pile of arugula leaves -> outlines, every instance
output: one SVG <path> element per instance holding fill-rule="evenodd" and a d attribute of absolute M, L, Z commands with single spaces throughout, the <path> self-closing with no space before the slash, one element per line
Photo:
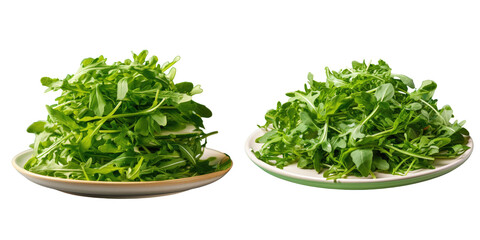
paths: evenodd
<path fill-rule="evenodd" d="M 386 62 L 381 60 L 376 64 L 367 64 L 354 61 L 351 68 L 335 72 L 326 67 L 326 82 L 315 82 L 312 73 L 308 73 L 308 87 L 306 83 L 303 91 L 297 91 L 285 94 L 291 98 L 283 104 L 278 102 L 276 109 L 269 110 L 265 116 L 266 124 L 260 127 L 267 131 L 255 141 L 263 144 L 260 150 L 254 152 L 257 158 L 269 164 L 282 168 L 295 162 L 299 168 L 314 169 L 328 179 L 344 178 L 351 175 L 376 178 L 374 171 L 399 175 L 406 175 L 409 171 L 425 168 L 434 168 L 433 163 L 436 158 L 451 158 L 459 155 L 469 148 L 466 145 L 469 133 L 463 126 L 466 121 L 450 123 L 453 113 L 451 106 L 437 107 L 437 100 L 432 98 L 437 85 L 434 81 L 429 80 L 423 81 L 420 87 L 416 90 L 413 80 L 405 75 L 393 74 Z"/>
<path fill-rule="evenodd" d="M 56 99 L 57 103 L 46 107 L 48 112 L 47 121 L 38 121 L 29 126 L 27 131 L 36 135 L 33 146 L 34 154 L 25 165 L 25 169 L 39 174 L 70 179 L 100 181 L 151 181 L 181 178 L 204 174 L 228 168 L 232 161 L 220 163 L 219 159 L 212 158 L 201 160 L 206 143 L 206 137 L 217 132 L 205 133 L 200 128 L 204 128 L 202 117 L 209 117 L 213 114 L 207 107 L 192 100 L 192 96 L 203 91 L 199 85 L 194 86 L 191 82 L 173 83 L 176 72 L 173 66 L 180 58 L 176 57 L 173 61 L 160 65 L 156 56 L 146 59 L 149 52 L 145 50 L 138 54 L 133 54 L 133 60 L 129 59 L 109 65 L 103 56 L 96 58 L 87 58 L 82 61 L 79 70 L 73 75 L 68 75 L 62 80 L 54 78 L 43 77 L 40 82 L 51 91 L 61 90 L 61 95 Z"/>

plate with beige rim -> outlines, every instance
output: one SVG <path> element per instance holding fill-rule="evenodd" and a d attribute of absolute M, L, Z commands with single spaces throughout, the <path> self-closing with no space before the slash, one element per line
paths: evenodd
<path fill-rule="evenodd" d="M 257 138 L 262 136 L 266 132 L 262 129 L 256 129 L 248 138 L 245 145 L 245 149 L 246 153 L 253 163 L 266 172 L 278 178 L 300 184 L 317 187 L 339 189 L 370 189 L 394 187 L 416 183 L 438 177 L 451 171 L 458 167 L 466 161 L 473 151 L 473 141 L 470 137 L 467 144 L 470 148 L 461 155 L 455 158 L 449 159 L 436 159 L 434 162 L 435 169 L 421 169 L 410 172 L 404 176 L 375 172 L 376 178 L 366 177 L 364 178 L 351 176 L 335 181 L 324 178 L 322 174 L 318 174 L 314 169 L 300 169 L 294 164 L 289 165 L 281 169 L 266 163 L 256 158 L 252 151 L 258 151 L 263 144 L 254 142 Z"/>
<path fill-rule="evenodd" d="M 24 165 L 32 155 L 33 150 L 27 150 L 20 153 L 13 158 L 12 163 L 15 169 L 25 177 L 33 182 L 46 187 L 73 194 L 96 197 L 141 197 L 170 194 L 188 190 L 206 185 L 216 181 L 224 176 L 231 169 L 232 165 L 231 163 L 228 169 L 207 174 L 185 178 L 159 181 L 131 182 L 111 182 L 97 181 L 75 180 L 46 176 L 30 172 L 23 168 Z M 206 148 L 201 159 L 206 159 L 210 157 L 216 157 L 220 162 L 231 161 L 230 157 L 224 153 L 212 149 Z"/>

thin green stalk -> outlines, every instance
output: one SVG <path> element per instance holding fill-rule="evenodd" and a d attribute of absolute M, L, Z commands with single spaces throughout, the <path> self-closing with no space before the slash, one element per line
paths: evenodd
<path fill-rule="evenodd" d="M 388 151 L 381 147 L 377 147 L 376 149 L 390 157 L 394 156 Z"/>
<path fill-rule="evenodd" d="M 377 105 L 373 111 L 359 124 L 353 129 L 351 135 L 350 133 L 349 142 L 351 145 L 355 145 L 354 139 L 353 135 L 360 131 L 361 127 L 375 115 L 378 110 L 380 105 L 378 103 Z"/>
<path fill-rule="evenodd" d="M 372 93 L 377 91 L 378 87 L 365 91 L 367 93 Z M 352 96 L 348 96 L 346 97 L 344 98 L 346 99 L 352 99 Z"/>
<path fill-rule="evenodd" d="M 409 166 L 406 172 L 405 173 L 406 176 L 416 161 L 418 159 L 414 159 Z"/>
<path fill-rule="evenodd" d="M 122 103 L 122 101 L 120 101 L 117 105 L 107 116 L 103 118 L 99 121 L 97 126 L 94 130 L 94 132 L 97 132 L 106 121 L 107 120 L 113 116 L 115 115 L 112 115 L 116 112 Z"/>
<path fill-rule="evenodd" d="M 403 150 L 397 148 L 392 145 L 388 145 L 387 143 L 386 147 L 403 154 L 406 155 L 413 157 L 429 160 L 435 160 L 435 158 L 418 154 L 413 153 Z"/>
<path fill-rule="evenodd" d="M 340 159 L 339 160 L 341 164 L 342 164 L 345 169 L 347 169 L 347 167 L 345 163 L 345 161 L 344 161 L 348 154 L 349 154 L 354 151 L 358 149 L 359 148 L 353 147 L 351 148 L 350 148 L 344 152 L 340 155 Z"/>
<path fill-rule="evenodd" d="M 67 81 L 72 82 L 73 82 L 77 81 L 79 77 L 88 72 L 94 70 L 102 70 L 112 68 L 111 66 L 102 66 L 100 67 L 83 67 L 78 70 L 74 75 L 74 76 Z"/>
<path fill-rule="evenodd" d="M 147 149 L 149 148 L 147 148 L 143 145 L 141 146 L 143 149 L 144 150 L 149 154 L 152 153 Z"/>
<path fill-rule="evenodd" d="M 73 133 L 68 133 L 68 134 L 64 136 L 51 145 L 46 149 L 40 153 L 40 154 L 36 156 L 38 160 L 39 159 L 40 159 L 47 155 L 53 150 L 58 147 L 61 143 L 68 139 L 69 137 L 73 135 Z"/>
<path fill-rule="evenodd" d="M 377 133 L 372 135 L 368 135 L 368 137 L 375 137 L 379 136 L 392 132 L 394 129 L 393 128 L 391 129 L 380 132 Z"/>
<path fill-rule="evenodd" d="M 420 101 L 426 105 L 436 113 L 436 115 L 440 117 L 444 123 L 444 124 L 448 126 L 448 123 L 438 111 L 432 106 L 428 103 L 422 99 L 420 97 Z"/>
<path fill-rule="evenodd" d="M 377 91 L 378 87 L 365 91 L 367 93 L 372 93 L 376 91 Z M 352 99 L 352 96 L 348 96 L 343 99 Z"/>
<path fill-rule="evenodd" d="M 100 133 L 118 133 L 122 131 L 123 130 L 99 130 Z"/>
<path fill-rule="evenodd" d="M 162 105 L 165 100 L 165 97 L 164 99 L 154 107 L 141 111 L 133 113 L 127 113 L 114 115 L 110 116 L 100 117 L 87 117 L 77 120 L 80 121 L 86 121 L 101 120 L 105 120 L 117 118 L 133 117 L 134 116 L 145 115 L 150 113 L 154 111 Z"/>
<path fill-rule="evenodd" d="M 343 133 L 341 131 L 332 126 L 329 126 L 327 127 L 339 133 Z"/>
<path fill-rule="evenodd" d="M 88 182 L 90 180 L 87 174 L 83 165 L 80 165 L 80 166 L 85 177 Z"/>
<path fill-rule="evenodd" d="M 365 74 L 365 76 L 367 76 L 375 78 L 379 80 L 383 81 L 384 84 L 386 82 L 386 80 L 375 75 L 369 74 Z"/>
<path fill-rule="evenodd" d="M 84 152 L 85 151 L 91 147 L 92 143 L 93 136 L 100 130 L 101 126 L 105 123 L 108 118 L 103 118 L 98 122 L 96 127 L 95 128 L 92 132 L 89 132 L 87 136 L 81 140 L 80 145 L 80 153 Z M 112 116 L 118 109 L 121 106 L 122 102 L 121 100 L 117 105 L 106 117 Z"/>
<path fill-rule="evenodd" d="M 366 117 L 357 127 L 361 127 L 362 126 L 374 116 L 378 110 L 380 105 L 377 105 L 373 111 L 369 114 L 370 115 Z"/>
<path fill-rule="evenodd" d="M 329 119 L 327 118 L 324 125 L 322 136 L 320 139 L 320 143 L 324 143 L 322 142 L 326 141 L 328 132 L 328 125 L 329 125 L 328 123 Z"/>
<path fill-rule="evenodd" d="M 342 178 L 346 176 L 352 171 L 356 168 L 356 166 L 352 166 L 352 167 L 343 173 L 341 177 L 342 177 Z"/>
<path fill-rule="evenodd" d="M 395 174 L 400 166 L 407 160 L 411 157 L 408 157 L 404 159 L 392 170 L 392 174 Z"/>
<path fill-rule="evenodd" d="M 59 108 L 70 103 L 75 102 L 75 100 L 72 100 L 65 102 L 61 104 L 59 104 L 53 107 L 55 109 Z"/>

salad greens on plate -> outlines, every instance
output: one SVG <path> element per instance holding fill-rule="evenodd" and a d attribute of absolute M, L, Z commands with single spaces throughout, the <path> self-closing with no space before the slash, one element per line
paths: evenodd
<path fill-rule="evenodd" d="M 434 168 L 434 160 L 440 158 L 453 158 L 460 155 L 470 147 L 466 146 L 469 133 L 463 126 L 465 122 L 451 121 L 454 116 L 452 109 L 449 105 L 438 108 L 437 101 L 433 97 L 437 84 L 430 80 L 423 81 L 420 87 L 416 88 L 413 80 L 405 75 L 391 73 L 391 69 L 386 62 L 379 60 L 377 64 L 353 61 L 351 68 L 338 71 L 332 71 L 326 67 L 326 82 L 315 81 L 312 74 L 308 73 L 308 81 L 303 90 L 287 93 L 289 100 L 284 103 L 278 102 L 276 108 L 268 111 L 265 116 L 266 122 L 262 127 L 266 133 L 255 141 L 263 144 L 259 151 L 254 151 L 255 157 L 279 168 L 295 163 L 299 168 L 314 169 L 328 179 L 336 179 L 352 176 L 375 178 L 375 172 L 404 175 L 413 170 Z"/>
<path fill-rule="evenodd" d="M 85 58 L 77 72 L 62 79 L 43 77 L 40 82 L 50 91 L 61 91 L 61 95 L 56 99 L 57 103 L 47 106 L 48 115 L 46 120 L 35 122 L 28 127 L 27 132 L 36 134 L 35 141 L 32 145 L 34 153 L 24 167 L 28 171 L 44 175 L 70 179 L 98 181 L 153 181 L 182 178 L 209 173 L 229 168 L 231 161 L 222 162 L 218 159 L 201 159 L 206 145 L 206 138 L 217 132 L 205 133 L 202 118 L 212 117 L 212 112 L 205 106 L 192 100 L 192 96 L 203 92 L 200 86 L 187 82 L 173 83 L 176 71 L 173 66 L 180 58 L 176 57 L 173 61 L 160 65 L 155 55 L 146 60 L 149 51 L 145 50 L 138 54 L 133 54 L 133 60 L 128 59 L 122 62 L 108 64 L 103 56 L 96 58 Z"/>

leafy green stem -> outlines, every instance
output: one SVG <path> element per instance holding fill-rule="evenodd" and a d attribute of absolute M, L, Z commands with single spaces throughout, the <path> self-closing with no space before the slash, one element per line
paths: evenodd
<path fill-rule="evenodd" d="M 111 113 L 110 113 L 105 117 L 101 119 L 98 123 L 98 124 L 94 130 L 95 134 L 97 132 L 106 121 L 107 120 L 113 116 L 115 115 L 112 115 L 116 112 L 122 103 L 122 101 L 120 101 L 112 111 Z"/>
<path fill-rule="evenodd" d="M 410 164 L 406 172 L 405 171 L 405 175 L 408 174 L 408 173 L 416 162 L 417 160 L 418 159 L 414 159 Z"/>
<path fill-rule="evenodd" d="M 75 100 L 69 100 L 71 101 L 67 101 L 61 104 L 59 104 L 53 107 L 53 109 L 56 109 L 61 107 L 70 103 L 75 102 Z"/>
<path fill-rule="evenodd" d="M 429 160 L 435 160 L 435 158 L 418 154 L 413 153 L 403 150 L 397 148 L 392 145 L 385 144 L 387 145 L 384 146 L 393 150 L 403 154 L 406 155 L 413 157 Z"/>
<path fill-rule="evenodd" d="M 373 111 L 356 127 L 358 128 L 362 126 L 374 116 L 378 110 L 380 105 L 377 105 Z"/>
<path fill-rule="evenodd" d="M 359 137 L 360 133 L 361 135 L 360 131 L 361 127 L 375 115 L 378 110 L 380 105 L 378 103 L 377 105 L 373 111 L 359 124 L 354 128 L 351 134 L 349 139 L 349 143 L 352 145 L 354 145 L 354 140 Z"/>
<path fill-rule="evenodd" d="M 319 142 L 322 143 L 326 141 L 327 139 L 328 130 L 329 120 L 327 117 L 326 119 L 323 130 L 322 137 L 321 137 Z"/>
<path fill-rule="evenodd" d="M 99 130 L 100 133 L 118 133 L 122 131 L 123 130 Z"/>
<path fill-rule="evenodd" d="M 375 75 L 371 74 L 365 74 L 365 76 L 367 76 L 375 78 L 382 81 L 383 84 L 384 82 L 385 84 L 386 80 Z"/>
<path fill-rule="evenodd" d="M 387 130 L 373 134 L 374 135 L 369 135 L 369 137 L 376 137 L 387 134 L 393 131 L 395 129 L 393 128 L 388 130 Z"/>
<path fill-rule="evenodd" d="M 341 178 L 345 177 L 352 171 L 356 168 L 356 166 L 352 166 L 352 167 L 343 173 L 341 177 L 343 177 Z"/>
<path fill-rule="evenodd" d="M 151 107 L 142 111 L 131 113 L 118 114 L 116 115 L 101 117 L 87 117 L 77 120 L 80 121 L 86 121 L 101 120 L 105 120 L 117 118 L 132 117 L 134 116 L 145 115 L 153 112 L 161 106 L 165 100 L 165 98 L 163 98 L 162 101 L 155 106 L 153 107 Z"/>
<path fill-rule="evenodd" d="M 341 131 L 330 125 L 330 126 L 327 127 L 337 132 L 338 133 L 343 133 Z"/>
<path fill-rule="evenodd" d="M 74 76 L 67 81 L 72 82 L 73 82 L 77 81 L 80 76 L 84 75 L 84 74 L 94 70 L 103 70 L 108 69 L 113 67 L 109 66 L 99 66 L 101 67 L 96 66 L 94 67 L 83 67 L 78 70 L 74 75 Z"/>
<path fill-rule="evenodd" d="M 404 163 L 409 159 L 412 157 L 406 157 L 408 158 L 404 158 L 392 171 L 392 174 L 395 174 L 403 163 Z"/>
<path fill-rule="evenodd" d="M 74 134 L 72 133 L 68 133 L 68 134 L 59 139 L 38 155 L 36 156 L 38 160 L 44 157 L 50 153 L 50 152 L 56 148 L 62 143 Z"/>
<path fill-rule="evenodd" d="M 424 100 L 420 98 L 419 100 L 426 105 L 435 112 L 436 115 L 442 119 L 443 123 L 448 126 L 448 124 L 449 126 L 448 121 L 445 120 L 445 119 L 434 107 Z"/>
<path fill-rule="evenodd" d="M 92 139 L 95 134 L 100 130 L 101 126 L 105 123 L 107 119 L 115 113 L 121 105 L 122 103 L 122 101 L 120 101 L 117 105 L 106 117 L 106 118 L 101 119 L 97 124 L 97 125 L 93 131 L 89 132 L 87 136 L 83 139 L 81 140 L 80 144 L 80 148 L 82 152 L 85 151 L 91 147 L 92 143 Z"/>
<path fill-rule="evenodd" d="M 85 167 L 82 165 L 80 165 L 81 168 L 83 173 L 86 180 L 89 181 L 90 180 L 87 173 L 86 174 Z"/>

